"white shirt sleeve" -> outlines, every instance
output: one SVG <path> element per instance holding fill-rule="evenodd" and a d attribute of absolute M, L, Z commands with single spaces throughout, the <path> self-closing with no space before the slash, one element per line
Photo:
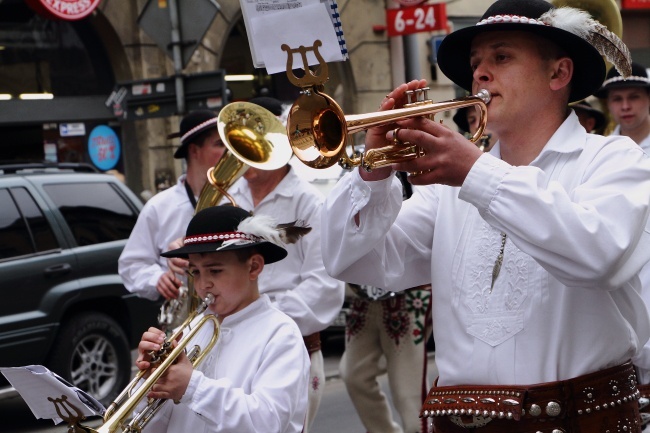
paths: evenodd
<path fill-rule="evenodd" d="M 433 187 L 416 188 L 410 199 L 402 202 L 402 187 L 398 179 L 394 177 L 375 182 L 364 182 L 356 170 L 342 178 L 333 191 L 328 195 L 323 213 L 322 246 L 325 267 L 331 275 L 351 283 L 368 284 L 396 291 L 430 283 L 430 266 L 431 246 L 437 201 Z M 359 226 L 355 221 L 355 214 L 359 214 Z"/>
<path fill-rule="evenodd" d="M 159 256 L 161 252 L 157 246 L 155 237 L 159 230 L 159 217 L 156 212 L 156 208 L 148 202 L 140 214 L 118 262 L 119 273 L 127 290 L 141 297 L 156 301 L 160 296 L 156 288 L 157 282 L 166 269 L 161 266 Z"/>
<path fill-rule="evenodd" d="M 648 216 L 648 192 L 650 188 L 650 161 L 640 149 L 620 146 L 613 142 L 594 155 L 586 150 L 581 157 L 592 158 L 583 178 L 575 188 L 567 189 L 539 168 L 532 166 L 514 167 L 488 154 L 482 155 L 469 173 L 460 191 L 459 198 L 473 204 L 488 223 L 507 234 L 517 247 L 531 256 L 554 277 L 567 286 L 592 287 L 609 290 L 618 288 L 633 277 L 650 258 L 650 233 L 646 224 Z"/>
<path fill-rule="evenodd" d="M 302 260 L 294 261 L 292 265 L 298 267 L 290 271 L 297 274 L 295 285 L 288 290 L 277 294 L 275 298 L 278 308 L 294 320 L 300 329 L 303 335 L 309 335 L 322 330 L 329 326 L 337 316 L 344 301 L 344 283 L 329 276 L 324 268 L 321 251 L 321 217 L 322 203 L 312 204 L 312 210 L 299 210 L 298 214 L 310 214 L 311 216 L 308 222 L 312 229 L 307 235 L 300 239 L 298 248 L 294 249 L 291 254 L 295 253 L 301 256 Z M 282 267 L 282 262 L 278 263 Z"/>

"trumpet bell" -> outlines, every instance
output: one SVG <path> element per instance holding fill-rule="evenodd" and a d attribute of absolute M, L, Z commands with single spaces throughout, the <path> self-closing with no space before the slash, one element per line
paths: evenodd
<path fill-rule="evenodd" d="M 330 97 L 320 92 L 318 87 L 306 90 L 296 101 L 290 111 L 287 123 L 287 134 L 294 153 L 304 164 L 317 169 L 327 168 L 337 163 L 345 168 L 360 166 L 369 171 L 375 168 L 420 157 L 425 153 L 418 145 L 392 145 L 377 149 L 372 149 L 360 156 L 354 153 L 349 157 L 345 151 L 348 135 L 376 126 L 387 125 L 409 118 L 434 115 L 444 111 L 465 107 L 476 106 L 480 113 L 479 128 L 469 140 L 476 142 L 482 135 L 487 123 L 487 105 L 491 98 L 490 93 L 484 89 L 474 95 L 463 98 L 435 103 L 424 98 L 410 102 L 410 96 L 426 95 L 427 88 L 420 89 L 409 95 L 409 102 L 403 108 L 356 115 L 344 115 L 339 105 Z"/>
<path fill-rule="evenodd" d="M 345 119 L 341 108 L 332 98 L 315 90 L 310 94 L 303 93 L 299 96 L 292 106 L 287 122 L 287 132 L 293 151 L 297 158 L 307 165 L 313 168 L 327 168 L 339 162 L 341 153 L 346 144 L 346 138 L 348 133 Z"/>

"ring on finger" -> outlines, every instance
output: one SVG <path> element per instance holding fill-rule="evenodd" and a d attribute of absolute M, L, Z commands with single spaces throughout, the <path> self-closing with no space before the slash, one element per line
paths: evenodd
<path fill-rule="evenodd" d="M 409 176 L 414 177 L 431 172 L 434 170 L 431 168 L 429 169 L 421 170 L 419 171 L 409 172 Z"/>
<path fill-rule="evenodd" d="M 398 139 L 398 132 L 403 128 L 398 128 L 400 127 L 393 129 L 393 141 L 395 144 L 399 144 L 403 143 Z"/>

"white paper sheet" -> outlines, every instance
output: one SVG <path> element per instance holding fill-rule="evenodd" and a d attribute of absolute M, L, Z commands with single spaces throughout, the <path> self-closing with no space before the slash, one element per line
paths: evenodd
<path fill-rule="evenodd" d="M 326 62 L 343 61 L 348 57 L 336 8 L 336 2 L 331 0 L 240 0 L 253 60 L 256 68 L 266 67 L 267 73 L 271 74 L 286 71 L 287 53 L 281 49 L 283 43 L 294 49 L 303 46 L 308 47 L 313 46 L 316 40 L 321 40 L 322 46 L 317 49 Z M 302 60 L 299 55 L 294 55 L 293 68 L 303 68 Z M 309 65 L 318 65 L 318 61 L 313 53 L 308 54 Z"/>
<path fill-rule="evenodd" d="M 58 375 L 41 365 L 32 365 L 23 367 L 16 367 L 0 368 L 1 372 L 21 396 L 37 419 L 52 419 L 56 425 L 64 420 L 57 413 L 55 404 L 47 398 L 60 399 L 67 396 L 67 402 L 78 409 L 85 416 L 102 415 L 105 411 L 103 405 L 84 391 L 70 384 Z"/>

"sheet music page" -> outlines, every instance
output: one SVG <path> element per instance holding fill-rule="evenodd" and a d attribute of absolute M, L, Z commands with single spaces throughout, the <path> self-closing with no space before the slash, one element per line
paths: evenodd
<path fill-rule="evenodd" d="M 32 366 L 0 368 L 2 373 L 21 396 L 37 419 L 51 419 L 57 424 L 63 421 L 56 410 L 55 404 L 47 398 L 58 399 L 67 396 L 67 402 L 76 408 L 85 416 L 103 415 L 105 409 L 98 401 L 80 389 L 70 384 L 55 373 L 43 366 L 37 365 Z"/>
<path fill-rule="evenodd" d="M 286 44 L 293 49 L 302 46 L 311 47 L 318 38 L 323 44 L 318 50 L 326 62 L 345 60 L 330 13 L 332 1 L 326 0 L 240 0 L 254 65 L 258 68 L 265 67 L 270 74 L 286 71 L 287 55 L 281 48 L 281 44 Z M 315 65 L 319 63 L 313 54 L 308 57 L 309 65 Z M 301 59 L 294 59 L 294 69 L 303 67 Z"/>

